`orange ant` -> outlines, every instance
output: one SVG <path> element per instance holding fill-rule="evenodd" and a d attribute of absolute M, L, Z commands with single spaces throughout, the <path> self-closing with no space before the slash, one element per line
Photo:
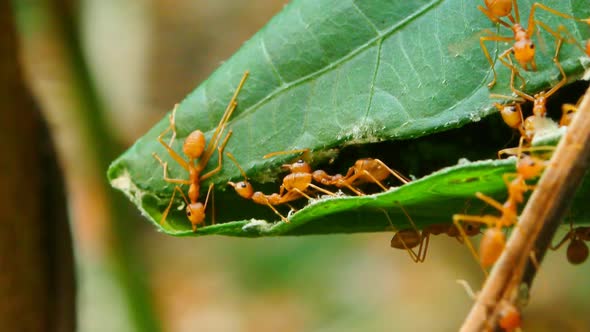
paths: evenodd
<path fill-rule="evenodd" d="M 197 230 L 197 225 L 204 223 L 205 216 L 205 212 L 213 186 L 213 182 L 209 186 L 204 204 L 199 201 L 201 181 L 205 180 L 221 170 L 222 164 L 222 153 L 232 133 L 231 129 L 220 144 L 220 139 L 229 119 L 237 105 L 237 97 L 244 84 L 249 72 L 246 70 L 228 105 L 207 146 L 203 131 L 195 130 L 188 135 L 183 144 L 183 152 L 188 157 L 188 161 L 186 160 L 175 151 L 171 147 L 176 136 L 175 116 L 178 105 L 177 104 L 169 117 L 170 126 L 160 134 L 157 139 L 164 147 L 172 158 L 184 169 L 189 173 L 189 179 L 177 179 L 169 178 L 167 174 L 167 162 L 165 162 L 155 153 L 152 154 L 154 158 L 158 160 L 163 169 L 163 177 L 166 182 L 176 184 L 173 194 L 167 207 L 161 217 L 160 224 L 164 223 L 173 203 L 176 192 L 179 192 L 186 204 L 186 214 L 192 225 L 193 232 Z M 218 164 L 216 168 L 202 175 L 200 174 L 203 172 L 216 149 L 218 152 Z M 182 184 L 189 185 L 188 195 L 188 199 L 180 187 Z M 170 142 L 166 143 L 163 138 L 169 131 L 173 132 Z M 197 163 L 194 162 L 198 159 Z"/>
<path fill-rule="evenodd" d="M 514 80 L 517 71 L 515 67 L 511 67 L 512 71 L 510 83 L 510 88 L 517 96 L 533 103 L 533 114 L 524 119 L 521 105 L 517 103 L 510 105 L 503 105 L 495 103 L 496 108 L 499 110 L 503 120 L 511 128 L 519 130 L 521 137 L 521 141 L 531 142 L 536 131 L 554 122 L 546 117 L 547 111 L 546 103 L 548 99 L 567 83 L 567 77 L 558 59 L 558 56 L 563 40 L 559 39 L 557 43 L 556 51 L 553 60 L 560 72 L 562 77 L 560 81 L 549 90 L 530 95 L 514 87 Z M 514 97 L 495 94 L 490 97 L 497 98 L 513 99 Z"/>
<path fill-rule="evenodd" d="M 446 234 L 450 237 L 455 238 L 462 243 L 461 233 L 458 230 L 455 225 L 449 224 L 433 224 L 426 226 L 420 233 L 413 220 L 403 206 L 398 204 L 413 228 L 398 230 L 391 239 L 390 244 L 391 248 L 406 250 L 413 261 L 417 263 L 426 261 L 425 260 L 429 244 L 430 235 L 435 235 Z M 472 223 L 466 223 L 464 231 L 467 236 L 474 236 L 480 233 L 480 228 L 478 224 Z M 383 209 L 383 211 L 391 226 L 395 231 L 395 228 L 388 214 Z M 418 254 L 413 250 L 418 246 Z"/>
<path fill-rule="evenodd" d="M 322 170 L 317 170 L 313 172 L 313 179 L 317 182 L 323 185 L 335 186 L 339 188 L 345 187 L 349 189 L 359 196 L 364 194 L 359 190 L 355 188 L 355 187 L 361 184 L 368 183 L 375 183 L 385 191 L 388 189 L 381 182 L 391 175 L 395 176 L 398 179 L 404 184 L 405 184 L 411 181 L 398 172 L 390 168 L 384 163 L 381 160 L 372 158 L 364 158 L 356 161 L 354 165 L 348 169 L 347 173 L 344 176 L 340 174 L 330 175 Z"/>
<path fill-rule="evenodd" d="M 455 214 L 453 217 L 453 221 L 461 233 L 468 246 L 472 247 L 460 222 L 471 222 L 484 224 L 488 226 L 482 237 L 480 244 L 479 257 L 475 256 L 480 262 L 483 268 L 491 266 L 499 257 L 505 246 L 505 234 L 501 231 L 505 227 L 513 226 L 517 221 L 518 207 L 524 200 L 524 192 L 534 189 L 534 186 L 528 185 L 525 181 L 533 179 L 539 176 L 546 166 L 545 161 L 532 156 L 524 155 L 521 157 L 519 148 L 517 167 L 517 173 L 512 173 L 504 174 L 503 178 L 508 190 L 508 199 L 502 204 L 490 197 L 480 192 L 476 192 L 476 197 L 495 208 L 501 212 L 501 216 L 486 215 L 480 216 L 475 215 Z"/>
<path fill-rule="evenodd" d="M 507 17 L 513 23 L 517 23 L 512 15 L 513 4 L 517 0 L 484 0 L 485 8 L 479 4 L 477 8 L 485 14 L 492 22 L 497 23 L 501 17 Z M 514 9 L 518 10 L 517 5 Z"/>
<path fill-rule="evenodd" d="M 510 332 L 514 331 L 518 329 L 522 326 L 522 316 L 520 311 L 518 307 L 504 298 L 499 303 L 499 315 L 498 326 L 502 328 L 505 331 Z M 478 295 L 465 280 L 456 280 L 457 283 L 463 286 L 468 296 L 473 300 L 477 300 Z M 491 326 L 487 326 L 488 330 L 492 330 Z"/>
<path fill-rule="evenodd" d="M 570 223 L 570 230 L 557 245 L 549 247 L 553 250 L 557 250 L 567 242 L 570 242 L 567 248 L 566 254 L 568 261 L 572 264 L 577 265 L 582 263 L 586 261 L 589 254 L 589 250 L 588 245 L 583 241 L 590 242 L 590 227 L 584 226 L 573 228 L 573 223 Z"/>
<path fill-rule="evenodd" d="M 480 45 L 490 65 L 493 72 L 493 79 L 488 85 L 489 89 L 493 87 L 497 80 L 497 74 L 494 67 L 494 63 L 484 42 L 494 41 L 498 42 L 514 42 L 513 46 L 501 53 L 498 58 L 501 62 L 509 68 L 514 68 L 509 54 L 513 54 L 515 59 L 523 69 L 528 70 L 530 64 L 532 71 L 537 71 L 535 59 L 535 45 L 531 38 L 534 33 L 537 24 L 542 27 L 559 40 L 562 36 L 549 28 L 543 23 L 534 19 L 535 10 L 539 8 L 561 17 L 574 20 L 583 21 L 561 12 L 555 10 L 540 3 L 534 3 L 529 14 L 527 29 L 520 24 L 520 19 L 517 4 L 515 0 L 513 4 L 516 20 L 510 19 L 511 23 L 504 21 L 497 16 L 490 17 L 484 10 L 484 14 L 494 21 L 512 30 L 513 37 L 494 35 L 480 37 Z"/>
<path fill-rule="evenodd" d="M 562 116 L 560 119 L 559 125 L 562 126 L 569 126 L 572 120 L 575 113 L 576 113 L 583 98 L 583 96 L 579 98 L 579 99 L 575 105 L 571 104 L 563 104 L 562 107 Z"/>
<path fill-rule="evenodd" d="M 300 159 L 294 163 L 282 165 L 282 168 L 289 169 L 291 173 L 285 176 L 282 184 L 278 193 L 267 195 L 259 191 L 255 192 L 250 182 L 249 182 L 246 174 L 232 154 L 228 152 L 227 156 L 233 161 L 240 171 L 244 180 L 237 183 L 232 182 L 228 182 L 228 185 L 232 186 L 241 197 L 251 200 L 257 204 L 266 205 L 285 222 L 289 224 L 289 220 L 280 213 L 274 206 L 276 205 L 287 204 L 290 202 L 304 197 L 311 200 L 311 198 L 306 192 L 311 188 L 334 197 L 334 194 L 312 183 L 311 167 L 304 160 Z M 270 154 L 263 157 L 267 158 Z"/>

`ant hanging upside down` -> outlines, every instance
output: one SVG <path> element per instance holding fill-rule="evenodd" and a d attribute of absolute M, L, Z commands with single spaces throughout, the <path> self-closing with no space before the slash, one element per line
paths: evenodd
<path fill-rule="evenodd" d="M 167 150 L 169 154 L 189 175 L 189 179 L 179 179 L 169 178 L 167 174 L 167 162 L 163 161 L 156 153 L 151 154 L 162 165 L 164 181 L 176 184 L 168 205 L 161 217 L 160 224 L 165 222 L 174 200 L 176 192 L 180 193 L 186 204 L 186 214 L 192 226 L 193 231 L 197 231 L 197 226 L 205 222 L 205 212 L 213 186 L 213 182 L 209 186 L 204 204 L 199 202 L 201 181 L 205 180 L 221 170 L 222 164 L 222 153 L 232 133 L 231 129 L 220 144 L 221 137 L 229 119 L 237 106 L 237 97 L 249 74 L 246 70 L 208 144 L 206 145 L 204 133 L 199 130 L 192 131 L 183 142 L 183 152 L 189 159 L 186 160 L 171 148 L 176 135 L 176 128 L 175 117 L 178 104 L 177 104 L 169 117 L 170 125 L 157 138 L 158 142 Z M 202 174 L 216 149 L 218 153 L 218 166 L 205 174 Z M 170 130 L 174 134 L 167 144 L 163 138 Z M 189 185 L 188 199 L 179 185 L 184 185 Z"/>

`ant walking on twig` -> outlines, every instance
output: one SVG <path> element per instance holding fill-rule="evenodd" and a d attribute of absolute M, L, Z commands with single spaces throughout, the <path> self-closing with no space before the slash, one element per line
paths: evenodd
<path fill-rule="evenodd" d="M 452 220 L 462 234 L 468 246 L 472 247 L 461 223 L 464 222 L 479 223 L 484 224 L 488 227 L 484 233 L 480 243 L 479 255 L 474 255 L 484 269 L 494 264 L 504 249 L 506 240 L 503 229 L 516 224 L 518 216 L 518 206 L 524 202 L 524 193 L 535 188 L 534 186 L 528 185 L 526 181 L 539 177 L 547 165 L 545 161 L 532 156 L 524 155 L 519 151 L 517 158 L 517 173 L 512 173 L 504 174 L 503 178 L 508 190 L 508 198 L 503 204 L 488 196 L 480 192 L 476 192 L 476 197 L 495 208 L 502 213 L 500 216 L 488 215 L 481 216 L 477 215 L 455 214 Z"/>

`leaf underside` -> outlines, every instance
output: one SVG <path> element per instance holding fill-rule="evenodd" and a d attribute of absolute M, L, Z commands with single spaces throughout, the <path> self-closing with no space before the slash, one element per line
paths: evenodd
<path fill-rule="evenodd" d="M 344 147 L 385 141 L 401 141 L 400 145 L 413 143 L 416 138 L 458 128 L 496 112 L 486 84 L 491 80 L 491 71 L 478 43 L 485 30 L 499 30 L 500 35 L 511 36 L 509 30 L 496 28 L 478 9 L 473 1 L 388 1 L 299 0 L 291 3 L 205 81 L 180 103 L 176 116 L 177 138 L 172 148 L 180 152 L 182 141 L 191 131 L 199 129 L 211 136 L 243 72 L 249 69 L 250 75 L 238 98 L 238 107 L 227 126 L 234 131 L 226 149 L 236 157 L 257 189 L 267 193 L 278 192 L 280 165 L 298 156 L 288 154 L 266 159 L 261 157 L 270 152 L 309 148 L 314 167 L 325 165 L 322 152 L 331 151 L 333 157 Z M 208 207 L 209 216 L 214 211 L 217 224 L 203 227 L 193 234 L 178 201 L 165 223 L 160 225 L 159 220 L 175 187 L 163 180 L 161 165 L 150 155 L 154 152 L 169 162 L 169 175 L 175 178 L 188 178 L 186 172 L 171 159 L 155 138 L 170 124 L 166 116 L 110 166 L 108 176 L 113 186 L 123 191 L 155 225 L 168 234 L 177 235 L 221 234 L 239 236 L 282 235 L 378 231 L 391 229 L 387 215 L 398 229 L 410 227 L 401 207 L 420 225 L 449 222 L 453 213 L 497 213 L 474 199 L 473 193 L 481 191 L 501 199 L 506 190 L 501 175 L 514 170 L 514 161 L 485 161 L 459 164 L 384 193 L 359 197 L 341 197 L 320 199 L 294 213 L 286 225 L 266 207 L 241 199 L 225 184 L 241 179 L 240 171 L 225 157 L 222 170 L 202 185 L 205 190 L 211 180 L 215 185 L 215 208 Z M 527 80 L 527 91 L 534 92 L 555 84 L 561 77 L 551 58 L 554 51 L 554 38 L 542 32 L 536 36 L 538 72 L 522 72 Z M 575 45 L 565 44 L 559 58 L 570 80 L 580 77 L 589 61 Z M 562 24 L 579 40 L 590 38 L 590 27 L 539 11 L 536 17 L 554 28 Z M 582 18 L 590 16 L 587 0 L 545 2 L 553 8 Z M 459 140 L 444 141 L 439 139 L 428 144 L 428 150 L 413 154 L 414 162 L 442 152 L 441 144 L 461 144 Z M 491 92 L 508 95 L 509 70 L 497 63 L 499 84 Z M 524 25 L 531 1 L 518 1 Z M 574 202 L 572 216 L 577 222 L 585 222 L 584 214 Z M 344 171 L 354 162 L 355 156 L 344 160 L 336 159 Z M 487 43 L 491 52 L 505 50 L 508 45 Z M 491 144 L 483 153 L 492 158 L 498 148 Z M 446 165 L 455 165 L 457 158 L 447 156 Z M 212 169 L 217 160 L 216 153 L 209 162 Z M 485 142 L 487 134 L 473 138 Z M 576 200 L 585 199 L 583 188 Z"/>

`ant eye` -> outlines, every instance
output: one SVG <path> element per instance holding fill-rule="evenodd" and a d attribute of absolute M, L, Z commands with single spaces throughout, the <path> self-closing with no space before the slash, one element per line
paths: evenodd
<path fill-rule="evenodd" d="M 529 47 L 530 49 L 534 49 L 535 47 L 535 45 L 534 44 L 530 44 Z"/>
<path fill-rule="evenodd" d="M 296 162 L 299 164 L 303 164 L 305 162 L 301 159 L 300 159 Z"/>
<path fill-rule="evenodd" d="M 246 183 L 242 182 L 238 185 L 240 185 L 240 188 L 246 188 Z"/>
<path fill-rule="evenodd" d="M 189 218 L 191 216 L 191 212 L 190 209 L 187 209 L 187 213 L 186 213 Z"/>

